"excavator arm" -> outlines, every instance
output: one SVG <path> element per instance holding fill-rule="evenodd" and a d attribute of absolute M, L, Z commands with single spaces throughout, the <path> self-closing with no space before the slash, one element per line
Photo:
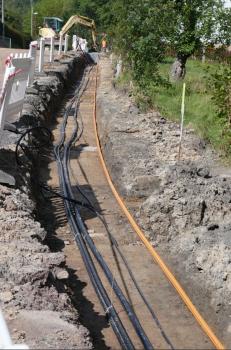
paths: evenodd
<path fill-rule="evenodd" d="M 96 47 L 96 28 L 94 20 L 92 20 L 86 17 L 78 15 L 74 15 L 70 17 L 70 18 L 65 25 L 64 25 L 59 34 L 62 35 L 66 34 L 69 29 L 74 25 L 76 24 L 80 24 L 91 29 L 93 42 L 95 47 Z"/>

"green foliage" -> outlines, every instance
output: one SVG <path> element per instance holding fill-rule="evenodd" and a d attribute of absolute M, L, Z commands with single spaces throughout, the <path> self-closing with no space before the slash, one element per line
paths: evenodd
<path fill-rule="evenodd" d="M 28 45 L 30 41 L 30 37 L 27 36 L 22 34 L 21 32 L 15 29 L 8 25 L 5 25 L 5 36 L 11 38 L 11 44 L 13 48 L 28 48 Z M 0 23 L 0 32 L 2 32 L 2 23 Z"/>
<path fill-rule="evenodd" d="M 226 82 L 222 82 L 222 76 L 216 72 L 221 69 L 219 64 L 212 63 L 207 65 L 202 64 L 199 60 L 189 60 L 187 64 L 187 75 L 185 79 L 186 85 L 186 94 L 185 121 L 186 125 L 192 126 L 201 137 L 208 141 L 217 149 L 223 152 L 224 155 L 231 155 L 231 130 L 228 121 L 228 101 L 227 94 L 231 92 L 230 85 L 230 67 L 222 68 L 222 71 L 225 77 L 229 69 L 229 78 L 226 78 Z M 149 91 L 144 95 L 149 96 L 149 105 L 159 110 L 163 116 L 175 121 L 180 121 L 181 99 L 183 82 L 180 81 L 173 84 L 169 84 L 164 86 L 150 86 Z M 174 60 L 169 58 L 163 61 L 160 65 L 160 75 L 167 79 L 170 66 Z M 215 84 L 212 85 L 211 76 L 216 77 L 216 85 L 226 87 L 221 89 L 221 93 L 222 99 L 218 98 L 215 88 Z M 218 116 L 219 109 L 218 105 L 223 109 L 225 105 L 225 115 Z M 145 101 L 138 96 L 141 104 Z M 229 90 L 228 87 L 228 80 L 229 82 Z M 224 90 L 226 91 L 224 97 Z"/>
<path fill-rule="evenodd" d="M 165 25 L 169 19 L 169 13 L 163 2 L 162 4 L 156 0 L 148 0 L 141 2 L 137 0 L 133 1 L 128 0 L 126 3 L 122 0 L 117 0 L 112 7 L 113 11 L 112 24 L 110 28 L 113 38 L 113 47 L 122 58 L 125 66 L 132 70 L 133 78 L 143 89 L 152 82 L 159 83 L 158 64 L 163 57 L 164 51 L 164 33 L 166 33 L 168 29 Z"/>
<path fill-rule="evenodd" d="M 182 82 L 178 82 L 174 85 L 169 82 L 168 75 L 171 62 L 164 60 L 166 48 L 171 48 L 180 57 L 183 64 L 197 50 L 204 46 L 217 42 L 229 44 L 231 28 L 231 10 L 223 8 L 223 0 L 109 0 L 34 0 L 34 11 L 38 13 L 36 17 L 37 26 L 43 26 L 43 17 L 50 16 L 56 16 L 67 20 L 72 14 L 80 14 L 94 19 L 97 25 L 98 34 L 106 32 L 115 52 L 123 59 L 124 74 L 122 80 L 116 83 L 123 85 L 125 80 L 127 91 L 132 86 L 133 92 L 142 107 L 157 106 L 163 113 L 172 118 L 178 118 L 180 110 L 180 101 Z M 213 71 L 214 66 L 205 72 L 201 64 L 191 60 L 188 66 L 186 107 L 186 122 L 193 124 L 197 128 L 201 135 L 209 140 L 215 145 L 222 143 L 224 149 L 228 150 L 231 138 L 230 131 L 231 118 L 230 113 L 230 81 L 231 71 L 230 66 L 223 67 L 217 72 Z M 30 33 L 30 17 L 31 13 L 30 0 L 7 0 L 7 22 L 13 27 L 25 33 Z M 211 92 L 206 84 L 204 77 L 210 74 L 212 69 L 213 76 L 210 82 Z M 88 32 L 78 26 L 78 33 L 86 37 Z"/>
<path fill-rule="evenodd" d="M 231 125 L 231 61 L 229 64 L 224 66 L 220 65 L 219 69 L 215 73 L 211 75 L 209 81 L 212 87 L 212 92 L 213 100 L 216 106 L 217 114 L 223 124 L 227 126 L 227 129 L 230 129 Z"/>
<path fill-rule="evenodd" d="M 170 40 L 171 44 L 179 56 L 180 55 L 191 56 L 197 48 L 199 48 L 201 44 L 206 45 L 209 43 L 219 41 L 225 41 L 230 35 L 229 26 L 227 25 L 230 19 L 230 12 L 224 8 L 222 0 L 175 0 L 172 12 L 175 20 L 174 26 Z"/>

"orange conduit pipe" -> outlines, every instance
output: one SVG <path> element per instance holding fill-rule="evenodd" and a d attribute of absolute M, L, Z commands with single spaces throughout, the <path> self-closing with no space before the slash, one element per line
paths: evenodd
<path fill-rule="evenodd" d="M 173 286 L 181 298 L 196 320 L 204 332 L 209 338 L 217 350 L 221 350 L 225 349 L 223 345 L 216 336 L 212 330 L 207 323 L 200 314 L 180 284 L 159 255 L 148 240 L 128 210 L 122 199 L 118 193 L 112 181 L 109 173 L 106 166 L 102 152 L 98 134 L 96 114 L 96 105 L 97 85 L 98 65 L 95 78 L 94 108 L 93 116 L 94 122 L 94 128 L 96 140 L 97 145 L 98 153 L 103 170 L 109 185 L 120 207 L 124 213 L 131 225 L 134 230 L 140 238 L 143 243 L 150 253 L 155 261 L 159 266 L 169 281 Z"/>

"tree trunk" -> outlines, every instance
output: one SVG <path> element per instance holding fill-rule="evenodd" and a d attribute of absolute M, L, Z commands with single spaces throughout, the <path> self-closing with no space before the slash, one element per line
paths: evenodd
<path fill-rule="evenodd" d="M 190 56 L 186 55 L 177 55 L 176 59 L 171 68 L 170 73 L 170 78 L 172 81 L 176 81 L 184 79 L 186 72 L 186 64 L 187 58 Z"/>
<path fill-rule="evenodd" d="M 206 49 L 204 45 L 202 48 L 202 63 L 204 64 L 206 60 L 206 55 L 205 57 L 206 51 Z"/>

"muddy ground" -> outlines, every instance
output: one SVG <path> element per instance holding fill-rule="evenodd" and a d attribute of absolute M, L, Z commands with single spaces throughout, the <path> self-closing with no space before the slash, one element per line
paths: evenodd
<path fill-rule="evenodd" d="M 221 339 L 227 344 L 231 344 L 230 304 L 231 290 L 231 261 L 230 257 L 231 235 L 231 220 L 230 216 L 231 202 L 231 169 L 223 166 L 218 156 L 204 141 L 197 137 L 192 129 L 186 128 L 184 134 L 181 160 L 177 158 L 180 132 L 178 124 L 170 121 L 155 111 L 144 114 L 140 112 L 132 100 L 122 91 L 116 90 L 113 86 L 113 70 L 109 59 L 105 57 L 100 60 L 100 78 L 97 102 L 98 106 L 98 121 L 101 143 L 106 161 L 114 182 L 146 234 L 167 261 L 194 302 L 206 317 L 209 323 L 219 323 Z"/>

